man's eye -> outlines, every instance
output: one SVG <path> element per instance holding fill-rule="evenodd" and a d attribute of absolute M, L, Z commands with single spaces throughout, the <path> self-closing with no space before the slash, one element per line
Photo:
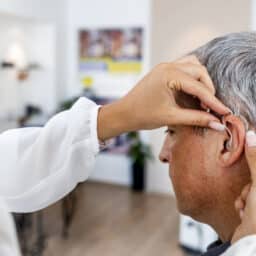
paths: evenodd
<path fill-rule="evenodd" d="M 173 136 L 175 133 L 175 131 L 171 129 L 168 128 L 165 132 L 166 133 L 167 133 L 171 136 Z"/>

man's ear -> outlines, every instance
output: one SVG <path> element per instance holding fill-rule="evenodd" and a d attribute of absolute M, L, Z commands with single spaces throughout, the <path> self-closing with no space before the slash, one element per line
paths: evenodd
<path fill-rule="evenodd" d="M 223 136 L 223 147 L 220 155 L 220 159 L 221 163 L 224 167 L 228 167 L 236 163 L 240 158 L 241 157 L 244 150 L 245 139 L 245 135 L 246 133 L 244 124 L 242 120 L 237 116 L 231 115 L 229 115 L 224 117 L 223 122 L 229 130 L 229 132 L 227 132 L 227 136 Z"/>

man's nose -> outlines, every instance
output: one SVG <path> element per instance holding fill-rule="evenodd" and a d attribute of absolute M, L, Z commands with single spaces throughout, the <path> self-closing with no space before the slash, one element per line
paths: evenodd
<path fill-rule="evenodd" d="M 170 146 L 169 135 L 166 136 L 166 137 L 163 145 L 159 155 L 159 160 L 164 163 L 168 163 L 170 160 Z"/>

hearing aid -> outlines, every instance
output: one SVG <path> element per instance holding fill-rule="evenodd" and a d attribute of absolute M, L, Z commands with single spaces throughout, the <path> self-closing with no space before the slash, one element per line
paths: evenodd
<path fill-rule="evenodd" d="M 230 130 L 226 125 L 225 128 L 229 136 L 229 138 L 227 142 L 226 143 L 226 148 L 229 149 L 232 147 L 233 139 L 232 134 Z"/>
<path fill-rule="evenodd" d="M 227 149 L 230 149 L 232 147 L 233 139 L 232 134 L 230 130 L 227 126 L 227 125 L 224 124 L 224 117 L 226 116 L 222 116 L 222 123 L 223 123 L 228 134 L 229 138 L 226 142 L 225 145 Z M 232 114 L 234 113 L 229 113 Z"/>
<path fill-rule="evenodd" d="M 221 120 L 221 122 L 224 126 L 226 131 L 227 131 L 229 138 L 225 143 L 225 147 L 228 149 L 230 149 L 232 146 L 233 141 L 233 137 L 231 132 L 229 128 L 225 125 L 224 120 L 224 119 L 226 115 L 224 115 L 220 118 Z M 211 112 L 210 108 L 207 108 L 206 111 L 208 113 L 210 113 Z M 243 120 L 246 126 L 247 125 L 248 127 L 248 124 L 243 117 Z M 235 114 L 231 111 L 228 115 L 233 115 Z"/>
<path fill-rule="evenodd" d="M 233 139 L 232 134 L 229 128 L 225 125 L 224 125 L 227 132 L 230 138 L 229 139 L 226 144 L 227 149 L 230 149 L 232 145 L 233 141 Z M 249 129 L 249 125 L 246 119 L 241 115 L 236 115 L 232 112 L 233 113 L 229 113 L 231 114 L 239 117 L 242 121 L 244 125 L 246 133 Z M 224 120 L 223 121 L 224 115 L 222 118 L 222 124 Z"/>

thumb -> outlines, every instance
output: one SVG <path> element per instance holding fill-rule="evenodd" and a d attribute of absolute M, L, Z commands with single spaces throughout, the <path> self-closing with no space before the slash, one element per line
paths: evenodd
<path fill-rule="evenodd" d="M 253 131 L 248 131 L 246 135 L 245 156 L 246 154 L 247 163 L 248 163 L 251 174 L 251 175 L 253 186 L 256 186 L 256 133 Z"/>

